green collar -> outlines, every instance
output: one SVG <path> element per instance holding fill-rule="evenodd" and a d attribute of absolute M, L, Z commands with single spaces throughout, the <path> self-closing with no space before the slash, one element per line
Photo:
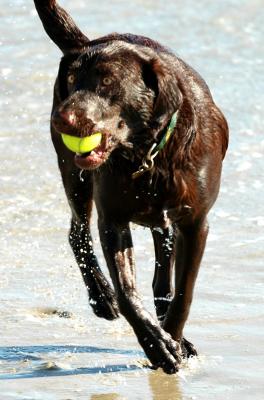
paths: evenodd
<path fill-rule="evenodd" d="M 132 174 L 132 179 L 134 179 L 140 176 L 147 171 L 151 170 L 153 168 L 154 164 L 154 159 L 157 155 L 165 146 L 174 131 L 175 128 L 177 123 L 179 110 L 177 110 L 172 116 L 168 128 L 165 133 L 162 137 L 159 143 L 154 143 L 148 152 L 146 156 L 142 159 L 142 164 L 137 171 Z"/>
<path fill-rule="evenodd" d="M 154 150 L 158 152 L 164 148 L 165 146 L 165 145 L 171 136 L 177 123 L 178 115 L 178 109 L 173 115 L 170 122 L 169 126 L 167 130 L 161 139 L 159 143 L 154 149 Z"/>

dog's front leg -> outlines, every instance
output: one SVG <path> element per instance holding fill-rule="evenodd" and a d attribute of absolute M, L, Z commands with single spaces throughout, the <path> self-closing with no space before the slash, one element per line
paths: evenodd
<path fill-rule="evenodd" d="M 173 270 L 175 259 L 176 230 L 173 226 L 172 226 L 165 229 L 161 228 L 154 228 L 151 230 L 153 238 L 155 251 L 155 272 L 152 285 L 153 289 L 155 309 L 159 321 L 163 321 L 164 319 L 171 300 L 173 296 L 172 279 Z"/>
<path fill-rule="evenodd" d="M 166 317 L 163 324 L 164 329 L 171 334 L 171 336 L 181 344 L 183 355 L 187 357 L 194 355 L 198 355 L 192 344 L 183 337 L 183 329 L 189 313 L 192 300 L 194 287 L 205 246 L 208 232 L 208 225 L 205 217 L 204 219 L 188 227 L 179 227 L 179 234 L 177 235 L 176 254 L 176 271 L 175 294 L 173 299 L 170 304 Z"/>
<path fill-rule="evenodd" d="M 118 317 L 118 308 L 114 292 L 103 273 L 98 263 L 97 258 L 94 252 L 92 238 L 90 230 L 90 223 L 93 201 L 93 187 L 92 174 L 87 171 L 81 180 L 79 175 L 80 171 L 73 165 L 71 165 L 71 160 L 64 161 L 61 155 L 58 160 L 64 186 L 65 190 L 70 206 L 72 213 L 71 225 L 69 235 L 69 241 L 79 267 L 89 295 L 89 302 L 94 312 L 98 316 L 108 320 L 112 320 Z"/>
<path fill-rule="evenodd" d="M 119 312 L 114 293 L 106 278 L 100 268 L 94 251 L 93 246 L 89 223 L 85 220 L 81 222 L 73 218 L 71 223 L 71 227 L 69 235 L 69 241 L 82 274 L 82 276 L 89 294 L 89 302 L 95 314 L 100 317 L 110 320 L 117 318 Z"/>
<path fill-rule="evenodd" d="M 155 319 L 143 308 L 141 300 L 136 289 L 134 255 L 131 234 L 128 224 L 122 226 L 104 218 L 99 214 L 99 227 L 101 242 L 107 263 L 115 288 L 120 311 L 131 325 L 141 345 L 154 367 L 162 367 L 166 373 L 173 373 L 177 371 L 181 358 L 179 354 L 179 346 L 159 325 L 157 320 Z"/>

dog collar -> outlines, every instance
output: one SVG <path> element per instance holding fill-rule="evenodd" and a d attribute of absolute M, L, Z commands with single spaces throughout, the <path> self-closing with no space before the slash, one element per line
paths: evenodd
<path fill-rule="evenodd" d="M 172 134 L 177 123 L 179 110 L 177 110 L 172 116 L 169 126 L 165 133 L 162 137 L 159 143 L 154 143 L 149 150 L 146 156 L 143 158 L 142 163 L 138 170 L 132 174 L 132 179 L 135 179 L 140 176 L 147 171 L 151 170 L 153 168 L 154 164 L 154 160 L 155 158 L 158 154 L 165 146 Z"/>

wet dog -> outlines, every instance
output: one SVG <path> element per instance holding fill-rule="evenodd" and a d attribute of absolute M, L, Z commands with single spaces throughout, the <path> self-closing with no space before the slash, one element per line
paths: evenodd
<path fill-rule="evenodd" d="M 192 68 L 161 45 L 147 38 L 128 34 L 114 34 L 91 41 L 80 31 L 71 18 L 55 1 L 35 0 L 35 5 L 46 32 L 63 53 L 55 86 L 51 125 L 52 140 L 56 151 L 63 182 L 72 213 L 72 219 L 69 240 L 89 294 L 90 305 L 97 316 L 112 320 L 121 313 L 131 325 L 141 345 L 154 368 L 160 367 L 167 373 L 173 373 L 177 371 L 182 358 L 198 354 L 193 345 L 183 337 L 183 329 L 189 313 L 195 282 L 204 250 L 208 231 L 207 214 L 215 201 L 219 190 L 222 163 L 228 144 L 228 128 L 225 118 L 214 102 L 206 83 Z M 143 307 L 136 287 L 133 245 L 129 226 L 130 221 L 150 228 L 153 238 L 156 258 L 153 284 L 154 300 L 157 318 L 148 313 Z M 113 284 L 113 289 L 101 271 L 94 253 L 90 229 L 90 218 L 94 200 L 97 210 L 100 239 Z M 100 144 L 92 151 L 75 154 L 64 145 L 61 133 L 78 137 L 90 136 L 97 132 L 103 136 Z M 175 283 L 171 282 L 175 268 Z"/>

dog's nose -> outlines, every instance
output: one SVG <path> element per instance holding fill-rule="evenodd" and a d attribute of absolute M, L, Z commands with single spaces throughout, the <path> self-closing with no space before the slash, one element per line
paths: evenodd
<path fill-rule="evenodd" d="M 55 110 L 52 115 L 52 123 L 54 127 L 58 132 L 63 133 L 68 133 L 70 129 L 71 130 L 75 128 L 76 124 L 76 117 L 75 113 L 71 111 L 59 110 Z"/>
<path fill-rule="evenodd" d="M 62 109 L 62 110 L 58 109 L 53 112 L 52 117 L 52 123 L 54 128 L 60 133 L 72 134 L 78 136 L 84 136 L 90 133 L 95 125 L 91 119 L 87 118 L 86 114 L 83 110 L 79 110 L 73 111 Z"/>

